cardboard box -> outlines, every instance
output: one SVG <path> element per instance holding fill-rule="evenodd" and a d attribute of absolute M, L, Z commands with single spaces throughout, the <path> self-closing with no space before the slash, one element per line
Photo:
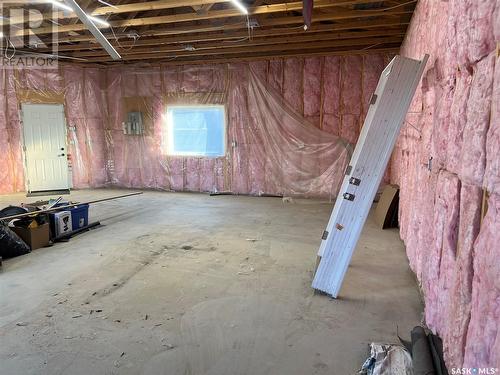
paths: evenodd
<path fill-rule="evenodd" d="M 14 227 L 9 227 L 33 250 L 48 246 L 49 244 L 49 224 L 47 223 L 34 228 Z"/>
<path fill-rule="evenodd" d="M 392 228 L 399 226 L 398 225 L 399 193 L 399 187 L 396 185 L 386 185 L 383 190 L 382 194 L 378 203 L 375 210 L 375 221 L 381 229 Z"/>

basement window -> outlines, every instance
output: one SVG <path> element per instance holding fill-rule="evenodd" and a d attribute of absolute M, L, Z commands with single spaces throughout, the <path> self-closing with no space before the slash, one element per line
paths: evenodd
<path fill-rule="evenodd" d="M 176 105 L 174 106 L 167 106 L 167 136 L 168 140 L 167 151 L 167 155 L 210 157 L 219 157 L 225 155 L 225 107 L 222 105 L 207 105 L 185 106 Z"/>

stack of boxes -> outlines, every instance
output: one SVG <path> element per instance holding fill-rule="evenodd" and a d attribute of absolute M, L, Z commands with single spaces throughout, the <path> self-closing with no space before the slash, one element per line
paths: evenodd
<path fill-rule="evenodd" d="M 63 208 L 59 211 L 43 215 L 38 215 L 36 219 L 26 219 L 14 221 L 11 229 L 33 250 L 43 247 L 48 246 L 51 240 L 53 241 L 69 235 L 74 232 L 88 225 L 88 214 L 89 204 L 83 204 L 69 208 Z M 37 210 L 42 205 L 49 202 L 38 202 L 29 206 Z M 55 207 L 69 206 L 70 202 L 58 203 Z"/>

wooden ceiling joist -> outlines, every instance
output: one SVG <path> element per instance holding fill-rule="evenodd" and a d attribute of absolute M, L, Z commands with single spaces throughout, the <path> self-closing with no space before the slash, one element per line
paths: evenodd
<path fill-rule="evenodd" d="M 289 43 L 299 43 L 323 41 L 329 41 L 334 40 L 340 43 L 349 43 L 349 40 L 359 41 L 366 40 L 370 44 L 374 37 L 397 37 L 402 38 L 405 30 L 397 29 L 395 30 L 387 30 L 340 34 L 338 33 L 324 33 L 318 34 L 314 33 L 305 35 L 291 36 L 282 36 L 262 38 L 257 38 L 253 40 L 247 41 L 225 43 L 216 41 L 201 43 L 194 45 L 188 45 L 195 50 L 189 52 L 204 51 L 214 49 L 228 49 L 240 47 L 243 48 L 249 48 L 253 46 L 266 45 L 273 45 Z M 169 52 L 186 51 L 186 45 L 182 44 L 174 44 L 174 45 L 143 48 L 133 48 L 127 51 L 123 51 L 124 55 L 144 54 L 151 50 L 165 52 Z M 101 56 L 106 56 L 106 52 L 102 50 L 90 51 L 79 52 L 73 55 L 83 58 Z"/>
<path fill-rule="evenodd" d="M 152 17 L 136 18 L 124 20 L 108 21 L 112 27 L 135 27 L 174 23 L 195 21 L 213 19 L 223 19 L 233 17 L 241 17 L 242 15 L 238 9 L 225 9 L 223 10 L 213 10 L 201 15 L 194 12 Z M 362 10 L 345 10 L 339 6 L 347 3 L 354 4 L 372 3 L 381 2 L 377 0 L 353 0 L 345 1 L 317 0 L 314 4 L 315 9 L 334 7 L 340 7 L 330 19 L 335 20 L 382 16 L 390 14 L 395 15 L 405 14 L 407 11 L 401 11 L 397 9 L 396 11 L 389 10 L 389 11 L 380 10 L 369 12 Z M 302 1 L 298 2 L 283 3 L 259 6 L 247 9 L 250 15 L 254 15 L 294 11 L 298 11 L 302 9 Z M 61 25 L 56 28 L 51 26 L 38 28 L 35 31 L 37 35 L 67 32 L 85 31 L 85 26 L 81 24 L 72 24 L 70 25 Z M 32 29 L 24 29 L 17 32 L 14 36 L 33 35 Z"/>
<path fill-rule="evenodd" d="M 282 36 L 292 38 L 302 38 L 306 35 L 312 39 L 343 39 L 378 36 L 401 34 L 405 33 L 405 27 L 398 23 L 392 24 L 384 24 L 385 27 L 369 31 L 351 32 L 336 32 L 333 25 L 319 25 L 315 28 L 310 30 L 306 33 L 296 28 L 281 28 L 265 30 L 257 30 L 252 33 L 252 40 L 269 37 L 278 36 Z M 203 42 L 218 41 L 229 43 L 233 40 L 240 40 L 249 36 L 247 31 L 239 31 L 230 33 L 208 33 L 197 35 L 190 35 L 171 37 L 165 37 L 145 39 L 134 42 L 130 41 L 117 43 L 112 40 L 111 41 L 115 48 L 137 48 L 149 46 L 157 46 L 173 44 L 187 44 Z M 99 48 L 96 43 L 84 43 L 86 44 L 66 45 L 57 47 L 59 52 L 74 51 L 80 51 Z"/>
<path fill-rule="evenodd" d="M 111 7 L 100 7 L 88 13 L 93 16 L 99 16 L 129 13 L 149 11 L 170 9 L 184 7 L 198 7 L 209 5 L 211 6 L 217 3 L 223 3 L 232 1 L 230 0 L 179 0 L 175 1 L 171 0 L 157 0 L 155 1 L 147 1 L 128 4 L 118 5 Z M 78 18 L 75 13 L 64 11 L 56 11 L 55 14 L 51 13 L 43 13 L 44 18 L 55 17 L 59 20 L 70 19 L 76 19 Z M 18 24 L 28 22 L 28 20 L 24 17 L 12 17 L 9 21 L 10 24 Z M 87 8 L 88 4 L 83 6 Z"/>
<path fill-rule="evenodd" d="M 260 54 L 247 54 L 243 56 L 231 57 L 222 55 L 207 59 L 186 59 L 182 60 L 172 59 L 157 62 L 165 65 L 208 64 L 239 62 L 249 62 L 261 60 L 270 60 L 295 57 L 300 58 L 304 58 L 316 56 L 320 56 L 351 55 L 364 55 L 372 53 L 396 53 L 399 51 L 399 47 L 388 47 L 378 48 L 363 50 L 352 50 L 345 48 L 315 51 L 313 50 L 305 53 L 295 52 L 284 52 Z"/>
<path fill-rule="evenodd" d="M 395 37 L 351 39 L 338 41 L 321 41 L 315 42 L 293 43 L 273 44 L 271 45 L 241 46 L 226 48 L 210 48 L 191 51 L 177 50 L 173 51 L 171 47 L 165 48 L 158 48 L 148 52 L 139 54 L 123 52 L 124 59 L 130 60 L 142 60 L 147 59 L 151 60 L 158 59 L 188 57 L 202 57 L 223 54 L 243 54 L 257 52 L 286 51 L 308 49 L 327 49 L 336 47 L 351 46 L 364 46 L 368 47 L 394 43 L 401 43 L 403 36 L 393 36 Z M 104 62 L 110 60 L 105 56 L 87 58 L 88 61 L 95 62 Z"/>
<path fill-rule="evenodd" d="M 402 41 L 415 7 L 416 0 L 315 0 L 312 18 L 312 26 L 306 31 L 302 28 L 304 20 L 301 14 L 303 5 L 302 0 L 256 0 L 248 10 L 248 18 L 228 0 L 158 0 L 150 1 L 128 0 L 106 0 L 114 6 L 100 6 L 95 0 L 77 0 L 87 13 L 105 19 L 112 26 L 100 28 L 104 35 L 123 58 L 123 62 L 142 62 L 178 64 L 217 61 L 242 61 L 254 59 L 315 55 L 396 51 Z M 19 26 L 13 37 L 25 35 L 35 35 L 46 45 L 18 48 L 23 52 L 56 53 L 63 58 L 79 58 L 87 63 L 106 64 L 115 64 L 72 12 L 61 12 L 57 21 L 61 24 L 56 28 L 46 19 L 37 30 Z M 46 6 L 38 8 L 43 12 L 50 8 Z"/>
<path fill-rule="evenodd" d="M 178 27 L 172 27 L 164 29 L 156 29 L 140 31 L 140 38 L 137 42 L 138 46 L 141 42 L 146 42 L 148 37 L 168 36 L 172 35 L 180 40 L 187 37 L 188 34 L 195 34 L 198 36 L 209 36 L 211 32 L 220 32 L 219 35 L 229 35 L 226 31 L 240 30 L 244 30 L 245 37 L 249 33 L 246 30 L 246 23 L 227 23 L 229 24 L 215 26 L 211 25 L 198 25 Z M 313 16 L 313 27 L 306 32 L 327 31 L 339 31 L 353 29 L 368 29 L 382 27 L 391 27 L 399 25 L 406 26 L 410 23 L 410 14 L 399 17 L 379 17 L 375 20 L 348 22 L 344 22 L 326 25 L 317 24 L 320 22 L 330 20 L 328 15 L 323 15 Z M 304 33 L 303 29 L 295 27 L 291 28 L 271 28 L 270 26 L 282 26 L 295 25 L 303 23 L 303 17 L 280 17 L 273 20 L 273 25 L 264 23 L 258 28 L 253 31 L 254 36 L 260 33 L 264 34 L 270 31 L 276 31 L 279 36 L 282 30 L 287 30 L 291 33 Z M 81 36 L 57 38 L 58 44 L 67 43 L 74 43 L 95 40 L 92 36 L 86 35 Z M 114 39 L 114 34 L 105 34 L 110 39 Z M 280 25 L 276 25 L 277 21 L 279 21 Z"/>

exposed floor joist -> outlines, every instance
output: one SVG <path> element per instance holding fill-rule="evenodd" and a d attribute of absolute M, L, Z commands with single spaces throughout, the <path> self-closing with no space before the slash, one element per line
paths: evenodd
<path fill-rule="evenodd" d="M 245 41 L 237 43 L 233 42 L 224 43 L 217 40 L 206 43 L 198 43 L 193 51 L 189 51 L 193 56 L 197 50 L 199 54 L 201 51 L 224 49 L 231 50 L 235 48 L 248 48 L 249 53 L 254 46 L 269 45 L 276 46 L 291 43 L 303 43 L 323 41 L 335 41 L 341 45 L 358 45 L 368 43 L 389 43 L 394 42 L 394 39 L 400 40 L 404 35 L 404 30 L 397 29 L 395 30 L 386 30 L 344 34 L 340 33 L 322 33 L 306 35 L 290 36 L 278 36 L 262 38 L 257 38 L 251 41 Z M 180 43 L 164 46 L 160 43 L 157 43 L 154 48 L 149 45 L 144 48 L 133 48 L 128 51 L 122 53 L 124 56 L 142 54 L 164 52 L 186 51 L 185 45 Z M 101 49 L 95 51 L 80 51 L 70 56 L 91 57 L 106 56 L 106 52 Z"/>
<path fill-rule="evenodd" d="M 194 21 L 235 17 L 242 17 L 241 11 L 235 9 L 226 9 L 222 10 L 214 10 L 201 15 L 194 12 L 152 17 L 137 18 L 108 22 L 113 27 L 133 27 Z M 302 10 L 302 2 L 292 2 L 290 3 L 285 3 L 261 6 L 250 8 L 248 11 L 250 15 L 254 15 L 283 12 L 298 11 Z M 340 9 L 335 12 L 335 15 L 331 20 L 351 19 L 361 17 L 375 17 L 390 14 L 383 10 L 367 13 L 363 11 L 344 10 Z M 80 24 L 62 25 L 57 28 L 51 26 L 38 28 L 35 30 L 37 35 L 76 31 L 86 31 L 86 25 Z M 333 2 L 330 0 L 318 0 L 314 5 L 315 9 L 331 7 L 338 7 L 338 2 Z M 25 29 L 17 31 L 16 36 L 30 35 L 34 32 L 30 29 Z M 341 3 L 372 3 L 379 2 L 378 0 L 354 0 Z M 389 13 L 394 15 L 402 13 L 399 11 Z"/>
<path fill-rule="evenodd" d="M 414 9 L 415 0 L 315 0 L 311 29 L 303 31 L 302 1 L 266 0 L 247 1 L 249 20 L 228 0 L 157 0 L 148 2 L 133 0 L 109 0 L 110 6 L 102 6 L 97 2 L 79 2 L 87 13 L 108 21 L 112 28 L 100 27 L 101 31 L 126 62 L 135 62 L 139 60 L 158 61 L 192 62 L 198 60 L 224 60 L 295 55 L 303 48 L 302 54 L 323 52 L 327 54 L 341 50 L 347 53 L 392 49 L 400 45 Z M 71 12 L 64 12 L 58 20 L 59 25 L 56 29 L 52 23 L 45 20 L 35 32 L 27 28 L 18 30 L 15 35 L 35 34 L 45 45 L 29 46 L 19 50 L 49 53 L 57 46 L 57 54 L 62 57 L 83 59 L 92 63 L 110 63 L 111 60 L 96 42 L 94 38 Z M 48 6 L 39 8 L 42 13 L 49 14 Z"/>

